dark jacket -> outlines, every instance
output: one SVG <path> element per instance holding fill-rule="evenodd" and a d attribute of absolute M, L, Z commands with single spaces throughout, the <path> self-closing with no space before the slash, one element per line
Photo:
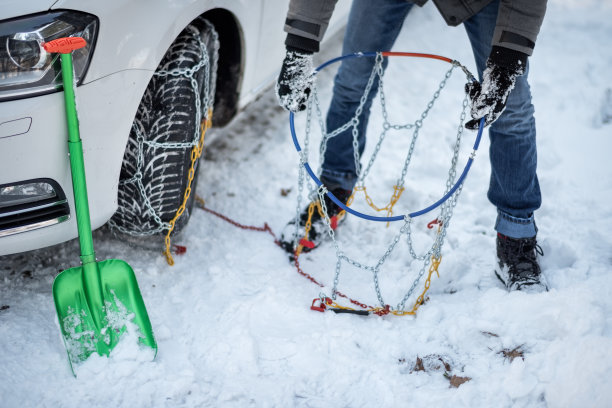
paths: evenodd
<path fill-rule="evenodd" d="M 492 45 L 508 48 L 531 56 L 546 10 L 546 0 L 501 0 Z M 318 51 L 318 45 L 324 35 L 333 12 L 337 0 L 291 0 L 284 29 L 288 34 L 286 45 L 312 51 Z M 432 0 L 448 25 L 457 26 L 477 13 L 493 0 Z M 420 6 L 424 5 L 428 0 L 413 0 L 412 2 Z"/>

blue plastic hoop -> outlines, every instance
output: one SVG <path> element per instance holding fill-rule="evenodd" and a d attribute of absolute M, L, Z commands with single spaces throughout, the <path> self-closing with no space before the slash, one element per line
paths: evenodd
<path fill-rule="evenodd" d="M 485 119 L 483 116 L 480 121 L 477 135 L 473 147 L 473 151 L 468 160 L 459 178 L 447 193 L 437 201 L 427 207 L 417 211 L 407 214 L 408 217 L 413 218 L 427 213 L 435 209 L 451 197 L 463 182 L 467 175 L 474 161 L 475 153 L 478 149 L 481 140 Z M 344 204 L 330 191 L 326 191 L 327 196 L 342 209 L 349 213 L 364 219 L 374 221 L 385 222 L 400 221 L 405 219 L 407 215 L 388 217 L 371 216 L 352 209 Z M 374 57 L 378 54 L 375 52 L 349 54 L 332 59 L 322 64 L 314 70 L 314 75 L 329 65 L 348 58 Z M 431 58 L 453 63 L 454 61 L 450 59 L 430 54 L 408 53 L 383 52 L 382 56 L 397 56 L 420 57 Z M 294 112 L 290 112 L 289 120 L 292 139 L 298 154 L 302 151 L 295 131 Z M 321 181 L 315 174 L 306 160 L 303 165 L 307 172 L 319 188 L 324 184 Z"/>

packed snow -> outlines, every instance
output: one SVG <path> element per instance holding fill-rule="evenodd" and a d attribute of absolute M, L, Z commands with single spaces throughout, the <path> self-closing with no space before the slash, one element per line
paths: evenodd
<path fill-rule="evenodd" d="M 608 1 L 551 0 L 529 69 L 538 130 L 539 175 L 543 196 L 543 207 L 536 213 L 544 274 L 551 289 L 545 293 L 506 292 L 493 275 L 495 260 L 495 210 L 486 198 L 489 174 L 488 139 L 484 137 L 460 196 L 442 250 L 442 262 L 417 316 L 362 316 L 309 310 L 321 291 L 330 295 L 337 260 L 332 242 L 300 257 L 302 269 L 324 285 L 323 289 L 300 275 L 268 233 L 239 228 L 195 207 L 189 226 L 173 242 L 188 247 L 185 255 L 175 255 L 175 266 L 169 266 L 161 253 L 124 244 L 103 228 L 93 233 L 98 259 L 119 258 L 134 268 L 158 344 L 158 356 L 138 346 L 135 335 L 127 335 L 108 358 L 93 356 L 77 368 L 77 378 L 72 375 L 56 317 L 50 285 L 58 272 L 78 264 L 78 243 L 73 241 L 51 248 L 0 258 L 0 407 L 416 407 L 612 407 L 612 274 L 612 169 L 609 156 L 612 151 L 611 91 L 612 87 L 612 4 Z M 299 157 L 290 138 L 287 113 L 278 107 L 272 86 L 227 127 L 211 131 L 201 164 L 197 190 L 210 208 L 244 225 L 262 227 L 266 222 L 277 235 L 296 212 Z M 425 207 L 443 194 L 460 116 L 465 76 L 456 69 L 422 128 L 395 215 Z M 409 123 L 417 119 L 449 67 L 440 61 L 393 58 L 384 79 L 386 103 L 392 123 Z M 394 50 L 433 53 L 456 59 L 475 71 L 465 30 L 446 26 L 431 2 L 409 15 Z M 401 225 L 367 222 L 350 215 L 337 232 L 338 245 L 352 258 L 370 265 L 383 255 Z M 411 133 L 390 132 L 367 180 L 368 191 L 379 204 L 389 199 L 402 168 Z M 403 238 L 380 272 L 380 288 L 386 302 L 395 306 L 416 278 L 421 265 L 412 259 Z M 338 289 L 367 305 L 379 305 L 371 273 L 343 264 Z M 425 250 L 435 234 L 425 226 L 436 217 L 436 212 L 414 219 L 413 236 L 417 249 Z M 318 74 L 318 89 L 323 112 L 331 94 L 333 66 Z M 374 106 L 364 161 L 369 157 L 380 133 L 379 100 Z M 339 55 L 342 33 L 332 37 L 317 58 L 318 63 Z M 458 167 L 461 171 L 470 153 L 475 132 L 463 133 Z M 313 133 L 311 163 L 316 167 L 316 137 Z M 297 115 L 296 124 L 302 135 L 306 116 Z M 354 204 L 366 212 L 362 196 Z M 415 292 L 423 291 L 422 278 Z"/>

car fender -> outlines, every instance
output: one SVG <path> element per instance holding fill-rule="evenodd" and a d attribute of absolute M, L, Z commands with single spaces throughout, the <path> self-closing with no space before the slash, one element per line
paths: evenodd
<path fill-rule="evenodd" d="M 87 83 L 123 70 L 147 70 L 152 75 L 169 47 L 182 30 L 193 20 L 208 11 L 217 8 L 224 9 L 232 13 L 241 24 L 241 32 L 245 61 L 254 60 L 257 49 L 258 28 L 261 17 L 261 0 L 238 1 L 218 0 L 112 0 L 83 2 L 82 0 L 61 0 L 54 4 L 53 9 L 74 9 L 93 14 L 99 18 L 99 30 L 92 60 L 84 82 Z M 252 75 L 247 72 L 242 84 L 248 88 L 252 86 Z M 109 25 L 107 21 L 113 21 L 113 26 Z"/>

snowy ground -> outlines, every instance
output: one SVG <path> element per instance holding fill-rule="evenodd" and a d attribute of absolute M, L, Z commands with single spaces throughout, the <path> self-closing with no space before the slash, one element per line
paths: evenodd
<path fill-rule="evenodd" d="M 161 254 L 123 245 L 102 229 L 94 237 L 99 259 L 124 258 L 136 272 L 160 349 L 156 359 L 125 340 L 110 358 L 92 358 L 72 377 L 56 320 L 50 285 L 57 272 L 78 264 L 78 245 L 74 241 L 49 249 L 0 258 L 0 407 L 322 407 L 327 406 L 360 407 L 464 406 L 471 407 L 612 407 L 612 356 L 612 237 L 612 170 L 609 155 L 612 150 L 612 24 L 611 2 L 552 0 L 539 38 L 530 74 L 538 127 L 539 173 L 545 203 L 536 214 L 543 253 L 542 266 L 552 290 L 542 294 L 506 293 L 493 278 L 495 211 L 485 198 L 489 172 L 488 141 L 484 138 L 449 227 L 440 269 L 416 318 L 343 315 L 310 311 L 309 306 L 322 290 L 299 274 L 266 233 L 242 230 L 198 209 L 178 242 L 189 249 L 170 268 Z M 261 226 L 267 221 L 277 234 L 295 213 L 298 157 L 290 140 L 287 119 L 270 90 L 226 128 L 213 131 L 202 163 L 198 191 L 210 207 L 244 224 Z M 460 106 L 452 98 L 439 100 L 440 120 L 433 113 L 416 149 L 401 208 L 413 210 L 428 204 L 442 192 Z M 461 61 L 475 71 L 464 30 L 446 27 L 431 3 L 410 15 L 395 50 L 438 53 Z M 413 91 L 421 86 L 427 100 L 446 69 L 439 63 L 395 59 L 386 76 L 389 112 L 398 122 L 415 120 L 400 116 L 422 110 Z M 351 257 L 370 264 L 380 257 L 400 226 L 375 225 L 350 217 L 338 232 L 338 241 Z M 381 272 L 381 288 L 388 303 L 395 305 L 415 278 L 419 265 L 410 261 L 403 241 Z M 408 145 L 406 135 L 390 139 L 368 184 L 376 197 L 388 198 Z M 371 306 L 377 303 L 371 275 L 343 266 L 339 289 Z M 303 269 L 330 288 L 336 263 L 332 245 L 301 258 Z M 425 227 L 435 214 L 415 220 L 415 238 L 425 246 L 432 237 Z M 457 72 L 443 94 L 453 96 L 463 89 Z M 332 72 L 320 74 L 322 99 L 329 95 Z M 459 168 L 465 163 L 474 135 L 466 132 Z M 337 36 L 320 60 L 339 55 L 340 40 Z M 454 387 L 460 377 L 470 380 Z M 371 132 L 369 150 L 377 133 Z"/>

